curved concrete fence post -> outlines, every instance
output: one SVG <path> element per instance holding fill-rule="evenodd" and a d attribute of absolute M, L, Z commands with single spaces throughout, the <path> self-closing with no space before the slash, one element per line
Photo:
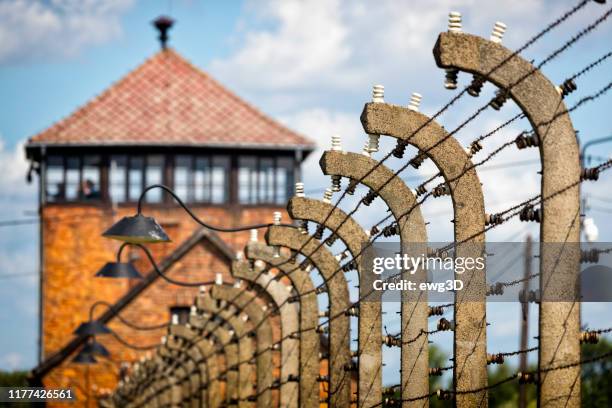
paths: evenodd
<path fill-rule="evenodd" d="M 332 176 L 341 176 L 361 183 L 377 193 L 390 210 L 398 226 L 402 253 L 416 256 L 426 254 L 427 242 L 426 227 L 419 206 L 410 211 L 416 204 L 416 198 L 411 189 L 387 167 L 362 154 L 338 151 L 325 151 L 320 160 L 320 165 L 324 174 Z M 401 346 L 401 395 L 403 408 L 428 406 L 428 401 L 405 401 L 429 393 L 429 352 L 427 336 L 419 336 L 428 329 L 428 300 L 426 291 L 402 291 L 401 320 L 401 340 L 419 338 L 415 341 Z M 417 283 L 427 281 L 427 271 L 422 269 L 411 275 L 405 270 L 402 274 L 402 279 L 408 279 Z"/>
<path fill-rule="evenodd" d="M 228 302 L 244 312 L 255 329 L 255 333 L 257 352 L 256 362 L 257 382 L 257 407 L 270 407 L 272 403 L 271 389 L 274 381 L 273 370 L 272 352 L 273 332 L 265 309 L 255 301 L 256 296 L 242 288 L 225 285 L 213 285 L 210 290 L 211 298 L 223 301 Z"/>
<path fill-rule="evenodd" d="M 171 329 L 169 327 L 169 333 L 167 337 L 166 348 L 171 354 L 175 361 L 175 366 L 172 370 L 173 375 L 176 380 L 178 388 L 180 389 L 178 400 L 180 406 L 188 406 L 190 401 L 191 391 L 190 386 L 188 361 L 184 347 L 185 344 L 183 338 L 170 334 Z"/>
<path fill-rule="evenodd" d="M 318 304 L 314 286 L 309 274 L 292 264 L 287 256 L 274 257 L 274 251 L 272 247 L 256 242 L 249 242 L 245 248 L 245 257 L 251 261 L 264 261 L 268 266 L 276 268 L 291 281 L 299 308 L 300 345 L 299 356 L 299 407 L 314 408 L 319 407 L 319 394 L 312 391 L 318 389 L 319 359 L 319 336 L 316 330 L 318 323 Z"/>
<path fill-rule="evenodd" d="M 201 390 L 201 386 L 204 380 L 203 376 L 207 377 L 205 363 L 203 364 L 205 357 L 199 343 L 203 340 L 196 329 L 189 324 L 173 325 L 169 326 L 169 334 L 168 345 L 172 341 L 174 341 L 173 336 L 182 339 L 181 345 L 184 352 L 190 363 L 189 367 L 191 371 L 189 378 L 191 389 L 191 406 L 201 406 L 204 400 Z"/>
<path fill-rule="evenodd" d="M 400 139 L 416 148 L 432 160 L 439 169 L 449 188 L 454 210 L 454 242 L 466 242 L 455 247 L 455 257 L 476 259 L 484 254 L 484 236 L 485 220 L 484 200 L 480 181 L 470 159 L 462 146 L 439 125 L 423 114 L 400 106 L 383 103 L 367 103 L 361 116 L 361 120 L 366 133 L 386 135 Z M 466 269 L 464 273 L 455 277 L 464 281 L 464 289 L 456 293 L 455 302 L 454 358 L 455 366 L 453 377 L 456 391 L 464 391 L 485 387 L 487 382 L 486 339 L 486 270 Z M 463 407 L 479 407 L 488 405 L 487 390 L 478 392 L 456 395 L 456 405 Z"/>
<path fill-rule="evenodd" d="M 274 279 L 273 275 L 264 271 L 257 271 L 251 268 L 250 262 L 237 260 L 232 263 L 231 272 L 232 276 L 247 282 L 266 292 L 273 301 L 280 314 L 281 328 L 281 362 L 280 395 L 280 406 L 290 408 L 298 408 L 299 392 L 298 384 L 295 380 L 299 375 L 299 338 L 293 337 L 292 334 L 299 334 L 299 321 L 296 303 L 290 303 L 288 300 L 291 295 L 289 291 L 290 287 Z"/>
<path fill-rule="evenodd" d="M 439 67 L 451 67 L 481 76 L 506 92 L 525 114 L 538 138 L 542 169 L 541 194 L 547 200 L 542 206 L 542 220 L 540 228 L 540 285 L 541 295 L 539 327 L 539 366 L 540 370 L 580 361 L 580 303 L 569 300 L 576 299 L 579 268 L 579 248 L 572 244 L 580 242 L 580 178 L 581 170 L 577 137 L 562 97 L 552 83 L 530 63 L 500 44 L 469 34 L 441 33 L 433 52 Z M 539 405 L 543 407 L 555 406 L 575 407 L 580 406 L 580 365 L 564 369 L 554 370 L 541 375 L 539 387 Z M 563 190 L 561 194 L 551 195 Z M 560 303 L 559 299 L 568 299 Z"/>
<path fill-rule="evenodd" d="M 253 341 L 249 338 L 247 334 L 249 330 L 245 321 L 239 316 L 240 311 L 232 307 L 227 308 L 218 306 L 216 301 L 212 299 L 209 293 L 205 292 L 197 295 L 195 305 L 199 313 L 206 313 L 208 318 L 198 314 L 191 314 L 189 322 L 206 336 L 210 335 L 214 336 L 216 331 L 220 329 L 218 322 L 213 319 L 210 319 L 213 315 L 223 320 L 234 332 L 231 336 L 230 343 L 239 346 L 237 351 L 238 357 L 237 365 L 238 375 L 238 382 L 235 390 L 228 392 L 231 396 L 228 399 L 228 405 L 236 405 L 241 408 L 248 407 L 252 405 L 247 399 L 252 393 L 252 382 L 255 377 L 255 373 L 252 366 L 248 361 L 254 357 L 254 352 Z M 238 338 L 237 343 L 235 342 L 234 338 Z"/>
<path fill-rule="evenodd" d="M 359 276 L 359 294 L 360 300 L 368 296 L 368 301 L 359 303 L 358 334 L 358 407 L 363 408 L 382 403 L 382 306 L 380 301 L 373 299 L 377 294 L 371 293 L 371 289 L 362 283 L 364 279 L 361 259 L 355 262 Z M 344 212 L 328 203 L 310 198 L 293 196 L 289 202 L 287 207 L 289 215 L 295 219 L 311 221 L 334 231 L 336 236 L 343 241 L 354 259 L 361 251 L 362 244 L 368 241 L 368 236 L 363 230 L 360 225 Z M 342 274 L 341 270 L 338 274 Z"/>
<path fill-rule="evenodd" d="M 180 380 L 178 376 L 182 374 L 182 368 L 179 359 L 177 359 L 173 350 L 166 345 L 162 345 L 159 349 L 159 355 L 167 361 L 166 366 L 167 370 L 166 375 L 161 378 L 161 382 L 164 386 L 165 389 L 162 394 L 162 397 L 164 405 L 170 408 L 177 408 L 181 407 L 182 397 L 182 388 Z"/>
<path fill-rule="evenodd" d="M 296 227 L 274 225 L 269 227 L 265 237 L 268 245 L 281 246 L 297 251 L 308 259 L 320 273 L 327 283 L 327 290 L 329 302 L 329 315 L 336 317 L 329 322 L 329 406 L 348 406 L 350 402 L 350 385 L 351 375 L 345 368 L 351 364 L 350 339 L 350 317 L 345 313 L 350 307 L 348 284 L 343 273 L 338 271 L 340 267 L 338 262 L 332 253 L 321 245 L 319 241 L 301 233 Z M 306 346 L 310 349 L 319 348 L 319 341 L 317 337 L 316 345 Z"/>
<path fill-rule="evenodd" d="M 198 349 L 197 354 L 203 357 L 197 360 L 192 351 L 186 358 L 194 358 L 195 367 L 197 367 L 201 381 L 198 387 L 195 391 L 202 390 L 202 381 L 205 381 L 206 389 L 198 395 L 198 398 L 209 406 L 219 406 L 221 402 L 219 398 L 220 392 L 219 386 L 217 378 L 220 368 L 217 360 L 216 351 L 211 344 L 210 340 L 198 337 L 193 330 L 187 329 L 181 325 L 171 325 L 170 330 L 184 337 L 189 335 L 189 350 Z M 166 381 L 166 375 L 173 370 L 180 361 L 166 350 L 168 346 L 167 344 L 160 347 L 158 353 L 162 353 L 160 368 L 157 373 L 157 375 L 161 381 Z M 167 385 L 159 388 L 161 388 L 159 402 L 160 407 L 167 404 L 167 395 L 170 387 Z M 174 351 L 179 351 L 184 352 L 182 348 Z M 177 332 L 180 327 L 183 332 Z M 173 340 L 169 337 L 168 341 Z M 213 358 L 204 358 L 208 356 Z M 170 360 L 172 364 L 168 363 Z"/>
<path fill-rule="evenodd" d="M 215 322 L 215 331 L 211 334 L 216 340 L 215 345 L 212 346 L 215 354 L 223 356 L 224 366 L 219 372 L 220 376 L 218 380 L 225 383 L 224 392 L 223 387 L 219 387 L 219 391 L 217 395 L 212 395 L 212 389 L 209 393 L 209 400 L 210 404 L 219 404 L 219 406 L 229 404 L 230 400 L 237 400 L 238 378 L 237 366 L 238 362 L 238 345 L 232 342 L 232 334 L 230 334 L 228 329 Z"/>

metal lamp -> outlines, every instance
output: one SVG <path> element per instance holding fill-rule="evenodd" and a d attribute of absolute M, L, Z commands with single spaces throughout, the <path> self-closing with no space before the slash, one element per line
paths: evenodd
<path fill-rule="evenodd" d="M 142 275 L 138 271 L 131 262 L 108 262 L 96 273 L 95 277 L 116 278 L 142 279 Z"/>
<path fill-rule="evenodd" d="M 111 333 L 110 329 L 109 329 L 102 323 L 96 320 L 91 322 L 91 320 L 86 322 L 81 323 L 77 329 L 73 333 L 80 336 L 83 335 L 88 336 L 92 336 L 100 334 L 107 334 Z"/>
<path fill-rule="evenodd" d="M 139 213 L 137 215 L 123 218 L 113 225 L 101 235 L 105 237 L 129 243 L 139 244 L 148 243 L 157 243 L 172 242 L 167 234 L 154 218 L 144 216 Z"/>

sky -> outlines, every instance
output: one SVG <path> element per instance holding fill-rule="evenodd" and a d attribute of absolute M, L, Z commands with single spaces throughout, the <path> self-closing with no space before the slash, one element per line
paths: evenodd
<path fill-rule="evenodd" d="M 394 0 L 315 1 L 271 0 L 218 2 L 209 1 L 59 0 L 2 0 L 0 10 L 0 221 L 32 218 L 37 210 L 35 185 L 24 182 L 28 164 L 24 159 L 23 142 L 68 114 L 128 73 L 160 48 L 150 21 L 161 14 L 168 14 L 178 22 L 170 33 L 170 45 L 194 64 L 208 72 L 228 88 L 293 129 L 315 140 L 320 148 L 304 163 L 305 190 L 318 198 L 330 181 L 322 175 L 317 162 L 321 151 L 329 147 L 331 134 L 341 134 L 344 149 L 359 152 L 366 139 L 358 117 L 375 84 L 385 84 L 385 101 L 406 106 L 413 91 L 423 95 L 420 111 L 431 116 L 455 94 L 443 88 L 444 72 L 436 67 L 432 52 L 438 33 L 446 30 L 448 11 L 462 11 L 464 31 L 488 37 L 496 20 L 508 25 L 502 44 L 514 50 L 578 1 L 506 0 L 495 1 L 451 0 L 402 2 Z M 0 369 L 28 369 L 36 364 L 37 320 L 37 225 L 0 226 Z M 539 193 L 538 157 L 536 149 L 520 151 L 513 147 L 504 150 L 479 172 L 489 214 Z M 556 84 L 609 51 L 612 25 L 608 20 L 541 69 Z M 608 9 L 592 1 L 585 8 L 523 52 L 523 58 L 539 62 Z M 488 328 L 489 349 L 493 352 L 518 349 L 518 308 L 513 305 L 494 304 L 487 306 L 492 325 Z M 581 143 L 612 134 L 609 110 L 612 92 L 571 113 Z M 600 242 L 612 242 L 609 215 L 612 211 L 611 176 L 605 174 L 597 184 L 585 184 L 582 190 L 590 207 L 583 210 L 599 227 Z M 451 200 L 439 197 L 422 205 L 430 241 L 452 241 Z M 479 135 L 490 131 L 519 111 L 511 101 L 498 112 L 488 110 L 455 135 L 465 145 Z M 493 95 L 494 87 L 487 84 L 478 100 L 467 95 L 437 120 L 448 130 L 455 129 L 466 117 Z M 578 80 L 578 90 L 565 99 L 568 106 L 604 87 L 611 79 L 609 60 Z M 528 232 L 538 239 L 538 226 L 514 220 L 486 234 L 489 241 L 522 241 Z M 588 304 L 583 309 L 583 323 L 591 327 L 610 326 L 610 304 Z M 502 130 L 486 142 L 481 157 L 530 126 L 524 119 Z M 436 170 L 432 163 L 426 161 L 420 169 L 403 171 L 402 178 L 413 187 Z M 378 199 L 373 206 L 360 209 L 355 217 L 365 225 L 372 225 L 385 208 Z M 397 355 L 386 351 L 385 380 L 391 381 Z M 594 147 L 588 152 L 600 158 L 610 158 L 612 143 Z M 445 334 L 435 339 L 447 352 L 451 351 L 451 336 Z M 394 145 L 383 136 L 378 159 Z M 340 207 L 349 211 L 355 204 L 355 200 L 342 202 Z M 469 84 L 470 76 L 462 73 L 459 87 Z M 399 168 L 400 160 L 389 160 L 390 168 Z M 538 319 L 529 321 L 534 336 Z"/>

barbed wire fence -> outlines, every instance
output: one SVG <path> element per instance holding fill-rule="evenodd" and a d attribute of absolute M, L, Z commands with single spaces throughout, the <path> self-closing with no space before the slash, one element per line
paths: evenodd
<path fill-rule="evenodd" d="M 588 169 L 581 169 L 576 138 L 568 113 L 603 96 L 612 86 L 611 82 L 567 109 L 562 98 L 576 89 L 575 81 L 611 57 L 610 51 L 582 68 L 555 88 L 539 70 L 608 19 L 611 8 L 534 66 L 518 54 L 589 3 L 582 1 L 512 53 L 500 44 L 506 27 L 497 23 L 490 41 L 461 31 L 461 16 L 451 12 L 448 32 L 440 35 L 435 51 L 437 64 L 446 71 L 446 87 L 453 88 L 460 70 L 474 74 L 474 80 L 430 118 L 418 112 L 420 96 L 415 96 L 407 108 L 385 103 L 383 88 L 375 86 L 372 103 L 366 104 L 361 118 L 369 138 L 362 153 L 343 152 L 338 139 L 332 139 L 332 148 L 323 155 L 322 168 L 333 180 L 322 201 L 305 197 L 303 184 L 299 184 L 287 210 L 297 226 L 280 225 L 280 214 L 266 233 L 266 245 L 253 240 L 245 250 L 248 260 L 239 259 L 232 265 L 233 284 L 219 279 L 202 287 L 187 325 L 173 324 L 156 357 L 142 359 L 105 403 L 123 406 L 154 406 L 190 404 L 194 406 L 270 406 L 273 391 L 278 390 L 283 406 L 343 406 L 374 407 L 384 405 L 423 406 L 430 397 L 455 401 L 456 406 L 487 406 L 487 391 L 512 381 L 539 384 L 538 400 L 542 406 L 555 406 L 561 397 L 565 406 L 579 406 L 579 366 L 610 358 L 610 352 L 587 360 L 580 360 L 579 344 L 593 342 L 612 329 L 579 331 L 579 302 L 540 303 L 540 346 L 511 352 L 486 354 L 486 296 L 539 276 L 541 300 L 559 288 L 550 286 L 551 258 L 563 256 L 567 271 L 561 271 L 559 284 L 573 288 L 580 259 L 574 255 L 554 254 L 542 246 L 540 271 L 523 279 L 486 285 L 485 277 L 472 273 L 462 275 L 478 302 L 462 302 L 458 292 L 455 303 L 429 307 L 423 293 L 402 303 L 402 332 L 383 336 L 381 303 L 367 301 L 376 291 L 366 286 L 364 252 L 381 238 L 399 236 L 403 248 L 417 236 L 426 249 L 427 239 L 420 206 L 428 199 L 448 195 L 453 198 L 455 241 L 435 253 L 468 254 L 466 243 L 485 244 L 485 233 L 516 217 L 541 223 L 541 243 L 579 243 L 579 187 L 582 182 L 596 180 L 612 166 L 612 160 Z M 483 194 L 477 175 L 478 168 L 511 146 L 539 148 L 543 167 L 541 193 L 494 214 L 485 214 Z M 476 139 L 465 150 L 453 137 L 487 109 L 499 110 L 507 99 L 513 99 L 523 111 Z M 495 97 L 475 111 L 455 129 L 447 133 L 435 120 L 466 93 L 477 97 L 485 81 L 499 87 Z M 538 370 L 518 373 L 494 384 L 487 384 L 487 365 L 504 363 L 504 358 L 534 351 L 540 353 Z M 453 331 L 455 351 L 451 367 L 429 367 L 427 347 L 430 336 L 441 331 Z M 471 162 L 486 140 L 523 117 L 533 126 L 493 150 L 484 160 Z M 402 348 L 401 384 L 385 389 L 382 385 L 382 346 Z M 361 206 L 369 206 L 379 196 L 391 212 L 367 231 L 352 218 Z M 409 167 L 417 168 L 429 157 L 440 171 L 412 190 L 398 176 Z M 280 337 L 269 334 L 269 318 L 297 309 L 300 329 L 282 330 Z M 453 370 L 453 389 L 429 391 L 429 377 Z M 390 157 L 401 159 L 408 144 L 417 148 L 419 153 L 394 172 L 383 164 Z M 353 194 L 359 184 L 370 190 L 349 213 L 339 209 L 340 202 Z M 378 161 L 370 157 L 378 150 L 379 134 L 396 138 L 397 146 Z M 351 302 L 345 273 L 356 270 L 359 277 L 359 299 Z M 288 339 L 299 344 L 299 363 L 286 370 Z M 445 308 L 453 308 L 454 320 L 440 319 L 435 330 L 427 330 L 429 317 L 442 315 Z M 233 353 L 250 343 L 252 352 L 230 363 L 228 347 L 238 344 Z M 312 310 L 313 296 L 328 294 L 329 310 Z M 358 318 L 357 352 L 351 351 L 351 317 Z M 325 247 L 340 241 L 346 249 L 337 255 Z M 329 349 L 322 353 L 318 336 L 329 334 Z M 199 306 L 207 299 L 218 306 L 212 314 Z M 322 284 L 315 286 L 308 276 L 314 270 L 321 275 Z M 281 354 L 278 373 L 273 373 L 272 353 Z M 320 382 L 324 384 L 325 398 L 312 397 Z M 328 361 L 328 374 L 319 374 L 321 358 Z M 224 341 L 215 336 L 224 327 L 231 333 Z M 440 176 L 445 180 L 429 191 L 427 185 Z M 196 323 L 204 319 L 212 322 L 204 329 Z M 343 192 L 341 186 L 342 178 L 351 180 Z M 342 191 L 340 197 L 332 204 L 333 193 Z M 350 387 L 356 373 L 356 392 Z M 317 224 L 310 234 L 308 224 Z M 269 374 L 260 369 L 267 364 Z M 296 382 L 300 387 L 285 387 Z M 235 320 L 245 323 L 239 328 Z"/>

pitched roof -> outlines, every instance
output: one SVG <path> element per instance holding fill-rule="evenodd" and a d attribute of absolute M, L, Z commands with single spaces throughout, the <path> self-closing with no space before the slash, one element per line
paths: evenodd
<path fill-rule="evenodd" d="M 229 91 L 210 76 L 193 65 L 170 48 L 158 52 L 115 84 L 70 115 L 29 139 L 30 146 L 40 144 L 67 145 L 156 145 L 199 146 L 240 146 L 252 148 L 296 148 L 313 149 L 313 142 L 278 123 Z"/>

